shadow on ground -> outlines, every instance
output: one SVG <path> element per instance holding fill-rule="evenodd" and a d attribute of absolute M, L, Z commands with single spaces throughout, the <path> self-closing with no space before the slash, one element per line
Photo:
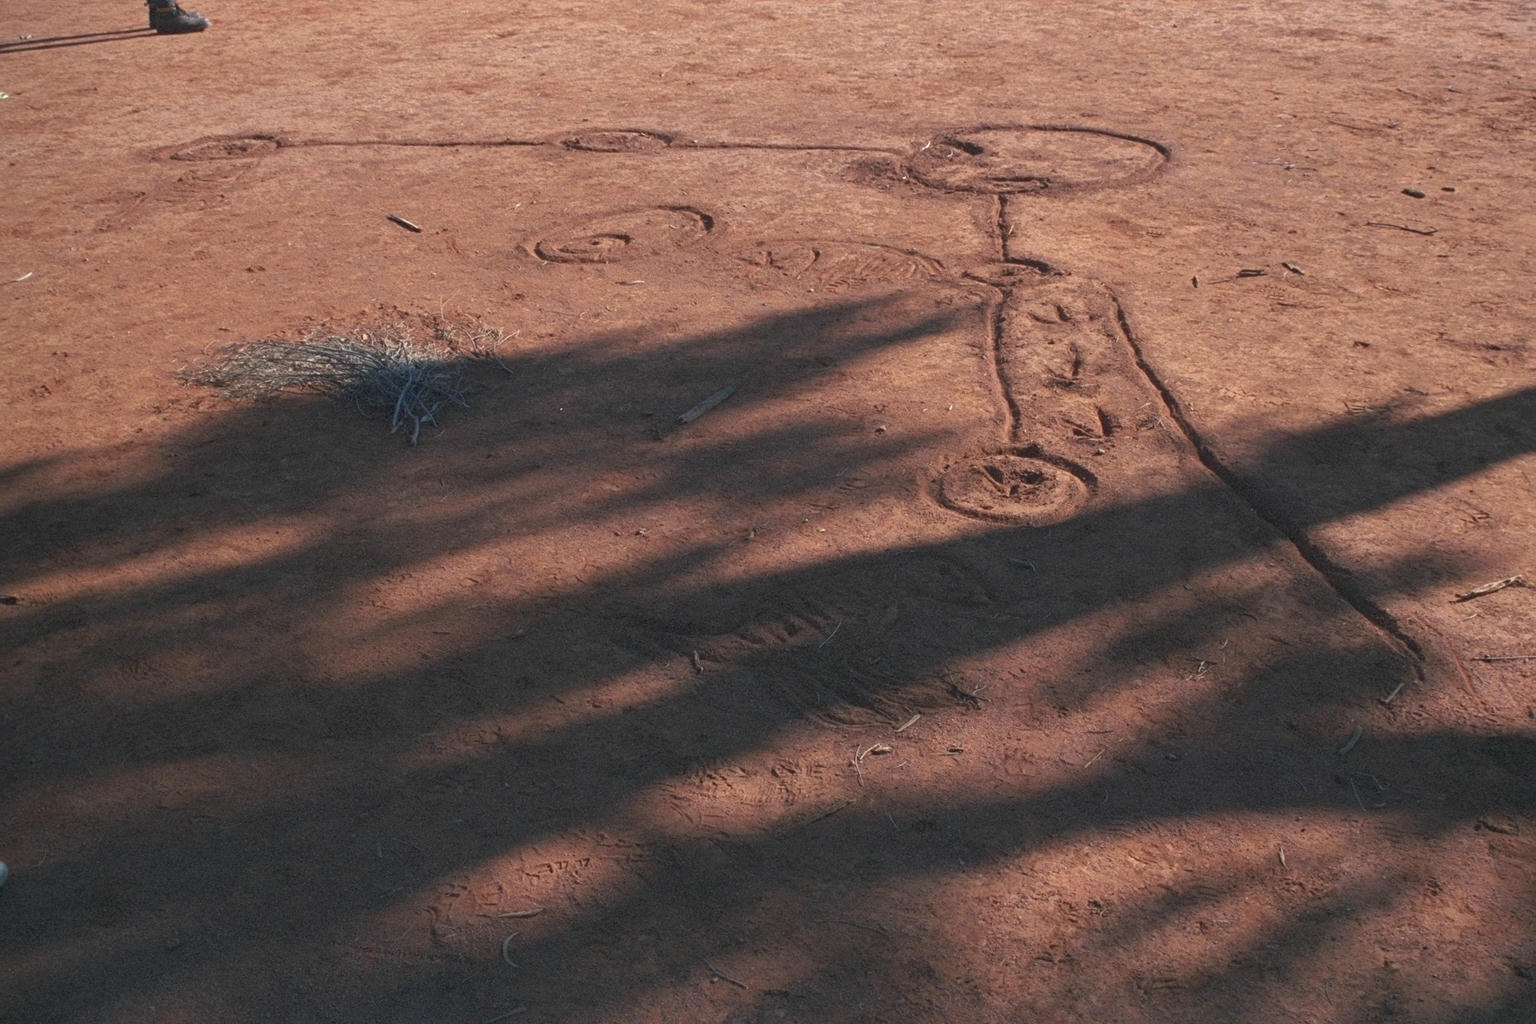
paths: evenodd
<path fill-rule="evenodd" d="M 690 338 L 640 357 L 614 337 L 592 337 L 580 357 L 509 356 L 506 378 L 487 370 L 472 409 L 414 449 L 381 438 L 381 428 L 311 400 L 220 407 L 162 444 L 14 468 L 5 479 L 3 578 L 20 603 L 0 609 L 6 664 L 1 802 L 14 877 L 0 901 L 5 1019 L 486 1020 L 527 1007 L 517 1019 L 1025 1019 L 1285 1019 L 1287 978 L 1337 976 L 1336 1021 L 1513 1020 L 1536 1014 L 1527 949 L 1487 968 L 1478 999 L 1437 1006 L 1390 966 L 1334 963 L 1329 944 L 1363 927 L 1395 927 L 1457 867 L 1433 862 L 1445 837 L 1532 811 L 1536 744 L 1525 734 L 1472 734 L 1406 718 L 1368 742 L 1367 769 L 1342 766 L 1335 733 L 1311 709 L 1365 704 L 1416 678 L 1414 662 L 1299 564 L 1277 533 L 1214 478 L 1040 528 L 964 523 L 943 536 L 755 569 L 742 548 L 772 542 L 798 510 L 921 497 L 906 465 L 935 439 L 920 434 L 873 444 L 829 413 L 758 432 L 678 434 L 668 421 L 705 380 L 753 373 L 733 417 L 784 402 L 812 375 L 945 330 L 950 313 L 870 331 L 826 331 L 862 311 L 850 303 Z M 1282 510 L 1302 528 L 1369 510 L 1536 449 L 1536 389 L 1439 417 L 1331 425 L 1278 441 L 1241 475 L 1258 486 L 1333 452 L 1326 511 Z M 1146 718 L 1093 760 L 1045 757 L 1106 705 L 1145 700 Z M 1323 836 L 1294 839 L 1291 869 L 1222 854 L 1229 829 L 1284 830 L 1303 820 Z M 782 795 L 721 826 L 698 813 L 700 795 L 740 770 Z M 1062 892 L 1066 872 L 1109 857 L 1141 863 L 1142 879 L 1087 903 Z M 1235 623 L 1273 624 L 1279 611 L 1288 632 L 1208 675 Z M 905 784 L 839 752 L 898 741 L 917 782 Z M 945 737 L 981 728 L 1000 715 L 1020 728 L 1017 747 L 979 752 Z M 1159 961 L 1160 934 L 1213 930 L 1204 960 Z M 991 963 L 955 963 L 953 935 L 996 935 Z M 1359 856 L 1359 830 L 1318 824 L 1375 819 L 1397 842 Z M 1414 587 L 1416 566 L 1403 563 L 1358 585 Z M 978 875 L 1014 884 L 1009 898 L 966 899 Z M 1066 664 L 1030 664 L 1025 656 L 1064 636 Z M 1536 912 L 1529 886 L 1502 894 L 1515 920 Z M 909 710 L 928 711 L 923 727 L 892 737 Z"/>

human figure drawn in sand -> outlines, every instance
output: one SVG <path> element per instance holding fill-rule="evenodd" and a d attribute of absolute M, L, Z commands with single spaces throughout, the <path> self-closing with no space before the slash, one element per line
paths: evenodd
<path fill-rule="evenodd" d="M 512 258 L 515 271 L 571 281 L 695 288 L 719 307 L 776 293 L 777 322 L 801 325 L 777 339 L 754 338 L 738 362 L 730 350 L 711 352 L 722 372 L 751 374 L 729 408 L 706 421 L 718 447 L 739 453 L 678 483 L 685 492 L 741 490 L 787 525 L 800 523 L 795 507 L 819 501 L 879 545 L 860 557 L 812 560 L 814 539 L 782 548 L 750 585 L 663 599 L 664 584 L 636 598 L 637 633 L 690 659 L 696 670 L 739 669 L 824 717 L 898 717 L 931 701 L 964 700 L 974 691 L 953 667 L 961 652 L 987 649 L 1009 633 L 1025 635 L 1101 605 L 1107 588 L 1122 596 L 1148 592 L 1169 580 L 1135 570 L 1140 550 L 1153 546 L 1197 568 L 1222 528 L 1239 533 L 1231 495 L 1205 496 L 1209 483 L 1150 372 L 1112 289 L 1016 250 L 1018 208 L 1059 196 L 1140 184 L 1169 158 L 1166 146 L 1101 129 L 1025 125 L 949 130 L 907 150 L 686 141 L 658 131 L 608 128 L 484 149 L 482 173 L 526 166 L 558 207 L 563 182 L 577 195 L 614 193 L 595 184 L 623 180 L 635 202 L 552 221 L 521 242 Z M 804 458 L 776 452 L 776 485 L 753 480 L 750 458 L 786 422 L 816 422 L 824 444 L 852 417 L 889 401 L 906 415 L 911 448 L 883 465 L 901 493 L 873 513 L 866 492 L 812 495 Z M 200 141 L 161 154 L 171 161 L 250 163 L 304 153 L 334 159 L 335 148 L 251 136 Z M 1199 523 L 1123 521 L 1112 512 L 1183 490 Z M 801 202 L 796 182 L 842 174 L 839 194 L 851 211 L 834 217 Z M 1019 576 L 1033 544 L 1076 566 L 1077 579 Z M 901 344 L 926 346 L 921 360 L 905 359 L 901 377 L 883 376 L 882 355 Z M 882 442 L 866 435 L 842 437 L 850 461 Z M 683 337 L 732 337 L 732 330 L 688 323 Z M 1029 625 L 992 621 L 1033 607 Z M 866 329 L 835 322 L 870 311 Z M 647 330 L 657 359 L 673 358 Z M 650 449 L 636 448 L 628 458 L 650 460 Z M 859 290 L 879 300 L 845 299 Z"/>
<path fill-rule="evenodd" d="M 1116 453 L 1154 443 L 1143 431 L 1160 423 L 1161 400 L 1141 370 L 1116 297 L 1101 283 L 1076 277 L 1037 259 L 1013 258 L 1005 229 L 998 232 L 999 261 L 955 274 L 899 237 L 875 243 L 830 239 L 757 242 L 745 258 L 792 279 L 811 275 L 829 290 L 866 280 L 931 280 L 989 287 L 992 292 L 989 351 L 1007 424 L 996 448 L 959 459 L 935 484 L 934 495 L 945 508 L 981 519 L 1038 526 L 1066 519 L 1086 504 Z M 910 178 L 934 190 L 1032 200 L 1143 181 L 1163 166 L 1169 151 L 1151 140 L 1101 130 L 1045 126 L 979 127 L 940 134 L 907 155 L 902 168 Z M 534 256 L 549 263 L 600 263 L 638 260 L 706 240 L 717 219 L 704 210 L 679 205 L 638 209 L 604 215 L 545 234 L 527 246 Z M 564 147 L 578 151 L 635 152 L 675 145 L 671 137 L 658 132 L 601 130 L 562 139 Z M 1096 471 L 1073 456 L 1091 441 Z"/>
<path fill-rule="evenodd" d="M 927 497 L 948 511 L 986 522 L 1043 529 L 1080 515 L 1101 493 L 1131 498 L 1121 477 L 1160 466 L 1158 475 L 1177 476 L 1190 442 L 1167 423 L 1164 401 L 1144 368 L 1117 298 L 1106 285 L 1011 253 L 1006 204 L 1138 182 L 1154 174 L 1169 156 L 1165 146 L 1105 130 L 1009 125 L 943 133 L 905 155 L 903 176 L 933 190 L 997 197 L 997 261 L 952 272 L 899 237 L 873 242 L 834 239 L 757 241 L 740 256 L 766 273 L 814 281 L 827 291 L 869 280 L 922 282 L 985 291 L 985 352 L 1000 408 L 1001 435 L 971 451 L 954 453 L 929 482 Z M 762 603 L 773 608 L 737 610 L 735 625 L 698 608 L 692 629 L 671 617 L 675 646 L 703 665 L 750 666 L 818 713 L 840 719 L 851 707 L 893 718 L 932 699 L 967 699 L 970 693 L 942 667 L 946 652 L 932 650 L 934 634 L 962 634 L 967 620 L 1004 599 L 994 568 L 959 559 L 913 555 L 857 570 L 815 575 Z M 718 218 L 701 208 L 671 206 L 622 211 L 558 229 L 530 243 L 527 250 L 540 260 L 556 264 L 636 261 L 708 238 Z M 673 143 L 660 133 L 609 131 L 566 140 L 567 149 L 606 151 L 644 151 Z M 649 635 L 667 635 L 669 622 L 647 622 Z M 932 628 L 934 617 L 952 619 L 952 630 Z M 921 680 L 909 678 L 917 665 L 933 667 Z M 828 653 L 829 636 L 841 636 L 840 646 Z"/>

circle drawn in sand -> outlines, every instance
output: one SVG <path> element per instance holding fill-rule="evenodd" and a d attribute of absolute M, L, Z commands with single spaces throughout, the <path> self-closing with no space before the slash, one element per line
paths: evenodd
<path fill-rule="evenodd" d="M 571 150 L 598 152 L 637 152 L 652 151 L 669 147 L 672 143 L 671 137 L 661 133 L 638 129 L 594 129 L 559 138 L 557 143 Z"/>
<path fill-rule="evenodd" d="M 931 139 L 907 158 L 908 173 L 926 186 L 947 190 L 1001 194 L 1075 191 L 1137 182 L 1157 171 L 1167 159 L 1168 147 L 1147 139 L 1097 129 L 1050 126 L 986 126 L 946 133 Z"/>
<path fill-rule="evenodd" d="M 964 515 L 991 521 L 1043 526 L 1064 521 L 1086 504 L 1098 482 L 1090 472 L 1066 460 L 1051 457 L 1032 447 L 966 459 L 945 470 L 938 483 L 938 501 L 945 507 Z"/>
<path fill-rule="evenodd" d="M 643 258 L 698 242 L 714 229 L 714 219 L 709 215 L 690 207 L 652 207 L 606 215 L 553 233 L 538 240 L 533 246 L 533 253 L 542 260 L 558 263 L 610 263 Z"/>
<path fill-rule="evenodd" d="M 260 156 L 274 151 L 280 146 L 276 137 L 263 135 L 219 136 L 203 138 L 190 143 L 163 150 L 158 154 L 161 158 L 180 161 L 205 161 L 234 160 Z"/>
<path fill-rule="evenodd" d="M 936 260 L 918 253 L 887 246 L 869 243 L 810 240 L 783 240 L 763 243 L 739 254 L 739 258 L 751 265 L 818 289 L 833 291 L 864 286 L 930 280 L 943 276 L 943 266 Z"/>

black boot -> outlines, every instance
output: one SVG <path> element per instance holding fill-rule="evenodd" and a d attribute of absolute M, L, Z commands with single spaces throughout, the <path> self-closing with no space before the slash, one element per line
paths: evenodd
<path fill-rule="evenodd" d="M 178 34 L 202 31 L 210 25 L 208 19 L 193 11 L 185 11 L 173 0 L 148 0 L 149 26 L 159 34 Z"/>

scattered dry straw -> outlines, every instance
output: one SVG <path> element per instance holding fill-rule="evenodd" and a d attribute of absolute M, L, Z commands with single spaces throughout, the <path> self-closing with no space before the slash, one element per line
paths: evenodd
<path fill-rule="evenodd" d="M 509 335 L 477 323 L 425 317 L 418 329 L 403 321 L 374 326 L 313 331 L 297 342 L 273 339 L 237 343 L 217 349 L 210 364 L 181 373 L 184 380 L 216 389 L 230 398 L 263 398 L 285 393 L 323 393 L 349 402 L 362 414 L 387 417 L 392 433 L 408 429 L 410 443 L 415 444 L 424 425 L 437 425 L 439 414 L 449 406 L 467 407 L 469 390 L 464 371 L 474 363 L 491 363 L 510 374 L 511 370 L 497 353 Z"/>

